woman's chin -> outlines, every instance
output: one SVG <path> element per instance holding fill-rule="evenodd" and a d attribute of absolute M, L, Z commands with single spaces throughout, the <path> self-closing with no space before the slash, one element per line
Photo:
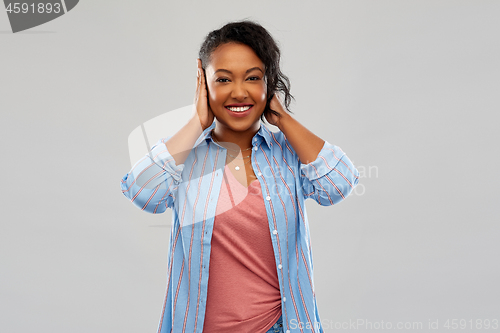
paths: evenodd
<path fill-rule="evenodd" d="M 259 128 L 260 124 L 260 118 L 254 119 L 242 119 L 238 121 L 232 120 L 233 119 L 228 120 L 226 119 L 222 120 L 222 119 L 216 117 L 218 123 L 219 123 L 224 127 L 233 131 L 238 132 L 242 132 L 246 131 L 250 129 Z"/>

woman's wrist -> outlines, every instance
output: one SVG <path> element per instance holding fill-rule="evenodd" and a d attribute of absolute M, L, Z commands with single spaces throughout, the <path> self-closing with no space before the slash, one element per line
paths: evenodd
<path fill-rule="evenodd" d="M 211 125 L 206 125 L 201 122 L 200 118 L 196 112 L 192 115 L 192 116 L 188 121 L 188 125 L 191 129 L 195 129 L 198 134 L 198 136 L 207 128 Z"/>
<path fill-rule="evenodd" d="M 291 115 L 287 112 L 281 112 L 276 125 L 280 130 L 281 132 L 285 133 L 287 127 L 290 122 L 294 120 L 293 119 Z"/>

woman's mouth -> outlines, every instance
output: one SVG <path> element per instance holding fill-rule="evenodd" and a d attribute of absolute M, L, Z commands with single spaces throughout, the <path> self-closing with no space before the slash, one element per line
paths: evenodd
<path fill-rule="evenodd" d="M 226 109 L 230 115 L 237 117 L 243 117 L 249 114 L 250 113 L 253 106 L 254 105 L 246 105 L 242 106 L 225 106 Z"/>

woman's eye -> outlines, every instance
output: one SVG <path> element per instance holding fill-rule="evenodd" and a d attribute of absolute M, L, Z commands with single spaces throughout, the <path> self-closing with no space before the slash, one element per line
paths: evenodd
<path fill-rule="evenodd" d="M 248 80 L 259 80 L 260 78 L 256 76 L 252 77 L 249 77 Z"/>
<path fill-rule="evenodd" d="M 228 79 L 224 78 L 220 78 L 216 79 L 216 82 L 223 82 L 224 83 L 230 81 Z"/>

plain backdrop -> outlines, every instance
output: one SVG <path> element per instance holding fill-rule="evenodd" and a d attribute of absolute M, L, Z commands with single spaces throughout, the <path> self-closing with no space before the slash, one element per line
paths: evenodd
<path fill-rule="evenodd" d="M 447 319 L 471 322 L 500 319 L 499 210 L 498 142 L 500 70 L 500 1 L 283 1 L 151 1 L 85 0 L 60 18 L 24 32 L 12 34 L 6 12 L 0 12 L 1 213 L 0 246 L 0 332 L 140 333 L 156 332 L 165 292 L 171 213 L 153 215 L 140 211 L 120 193 L 120 179 L 131 169 L 127 137 L 136 128 L 151 119 L 193 103 L 198 49 L 206 33 L 228 22 L 248 18 L 263 24 L 281 44 L 283 70 L 290 78 L 296 102 L 292 104 L 293 116 L 317 135 L 343 149 L 361 172 L 360 185 L 352 195 L 338 205 L 323 208 L 310 199 L 307 203 L 314 262 L 314 280 L 320 317 L 327 332 L 343 331 L 330 326 L 361 320 L 374 323 L 403 323 L 422 322 L 422 328 L 399 330 L 429 332 L 428 323 L 438 321 L 441 332 Z M 359 333 L 377 330 L 373 327 L 358 326 Z M 468 326 L 460 332 L 477 331 Z"/>

